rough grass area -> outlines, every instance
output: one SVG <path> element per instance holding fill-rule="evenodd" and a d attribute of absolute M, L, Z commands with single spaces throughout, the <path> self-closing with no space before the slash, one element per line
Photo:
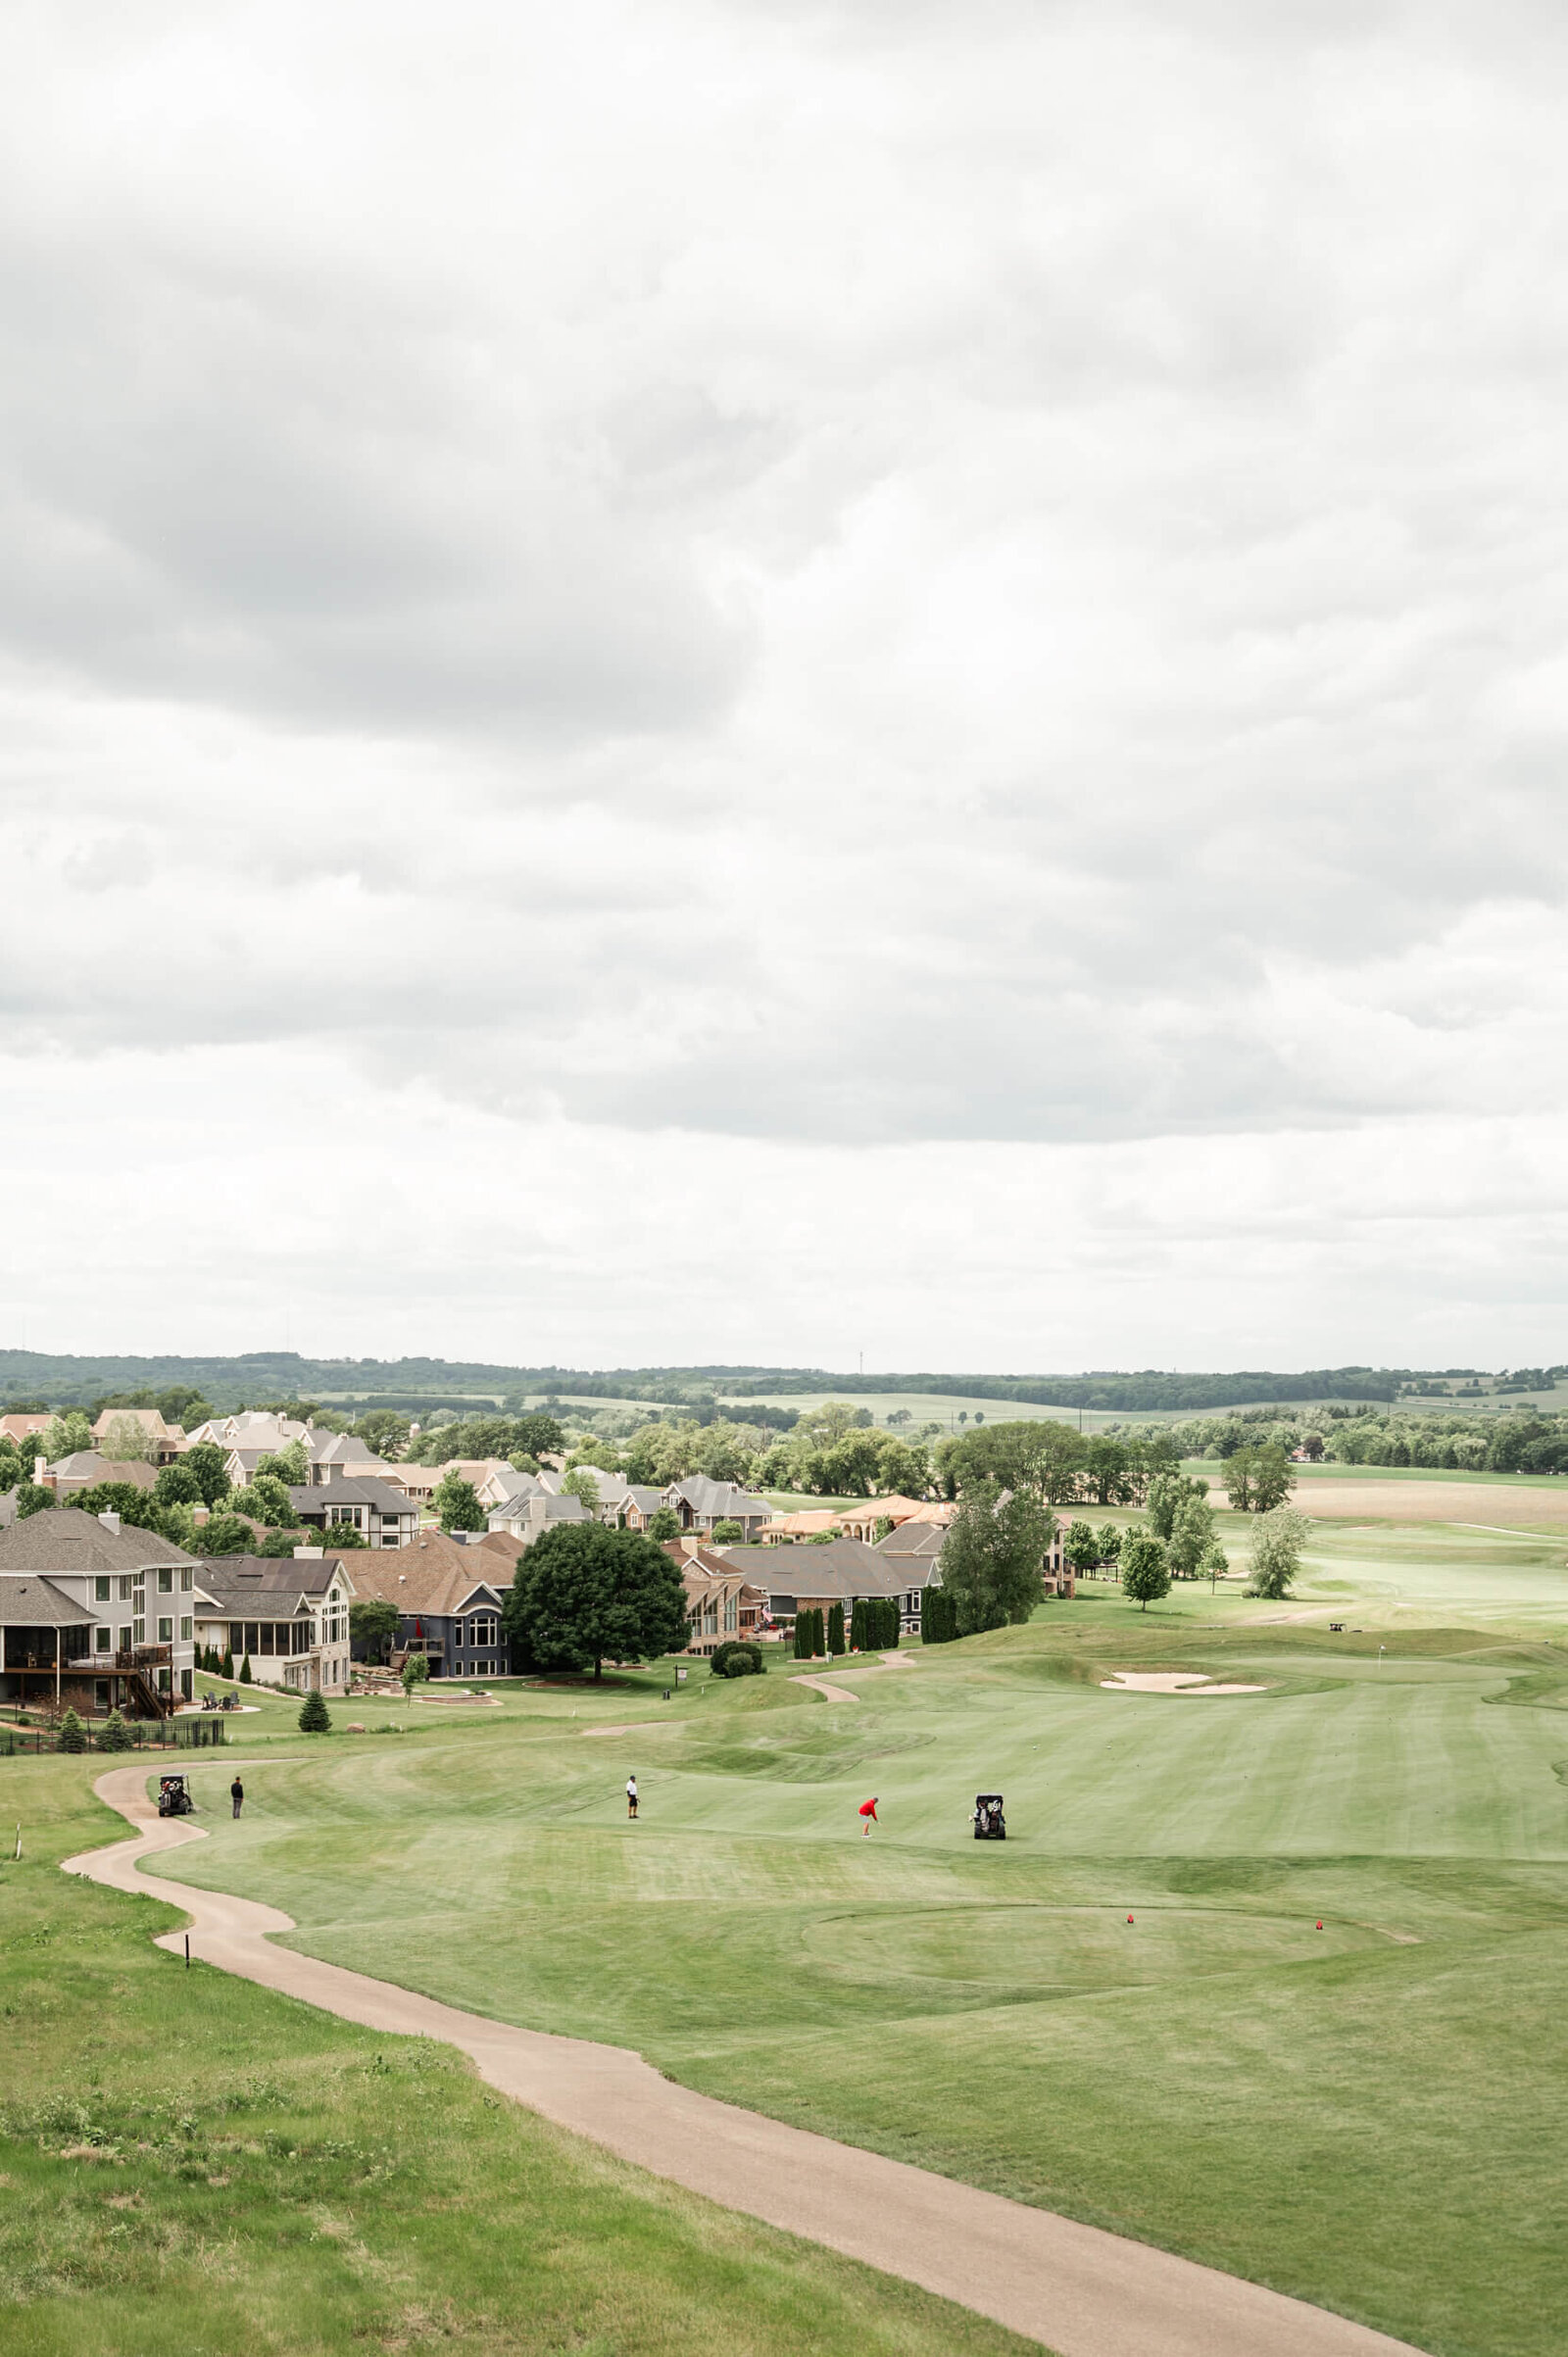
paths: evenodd
<path fill-rule="evenodd" d="M 170 1910 L 62 1878 L 54 1861 L 123 1828 L 90 1799 L 82 1761 L 47 1759 L 0 1769 L 0 1809 L 24 1823 L 24 1862 L 0 1864 L 0 2288 L 6 2347 L 39 2357 L 233 2357 L 238 2350 L 290 2357 L 426 2349 L 634 2357 L 1023 2357 L 1030 2344 L 901 2283 L 730 2214 L 618 2163 L 486 2091 L 458 2054 L 424 2040 L 380 2038 L 149 1946 Z"/>

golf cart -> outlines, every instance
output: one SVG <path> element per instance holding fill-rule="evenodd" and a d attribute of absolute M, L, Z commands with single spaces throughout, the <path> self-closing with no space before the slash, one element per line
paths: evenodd
<path fill-rule="evenodd" d="M 1001 1794 L 977 1795 L 973 1819 L 974 1839 L 1004 1841 L 1006 1837 L 1003 1798 Z"/>
<path fill-rule="evenodd" d="M 160 1777 L 158 1800 L 159 1817 L 180 1816 L 193 1812 L 194 1802 L 189 1791 L 186 1777 L 182 1774 L 168 1774 Z"/>

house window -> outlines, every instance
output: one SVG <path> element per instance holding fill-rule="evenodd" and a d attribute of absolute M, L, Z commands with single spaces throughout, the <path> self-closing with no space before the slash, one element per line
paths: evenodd
<path fill-rule="evenodd" d="M 161 1567 L 158 1572 L 158 1594 L 167 1595 L 172 1593 L 172 1567 Z"/>
<path fill-rule="evenodd" d="M 133 1629 L 129 1626 L 122 1626 L 119 1633 L 119 1649 L 123 1650 L 130 1650 L 133 1641 Z"/>
<path fill-rule="evenodd" d="M 111 1590 L 111 1579 L 106 1575 L 96 1576 L 94 1586 L 95 1601 L 110 1601 Z"/>
<path fill-rule="evenodd" d="M 112 1649 L 112 1632 L 108 1627 L 95 1629 L 95 1652 L 106 1653 Z"/>
<path fill-rule="evenodd" d="M 132 1623 L 132 1638 L 134 1645 L 141 1645 L 145 1641 L 145 1620 L 139 1616 Z"/>
<path fill-rule="evenodd" d="M 187 1593 L 191 1592 L 193 1588 L 193 1570 L 190 1566 L 181 1569 L 180 1578 L 180 1587 L 182 1592 Z"/>
<path fill-rule="evenodd" d="M 158 1643 L 163 1644 L 172 1643 L 173 1638 L 173 1620 L 169 1617 L 161 1617 L 158 1621 Z"/>
<path fill-rule="evenodd" d="M 122 1601 L 127 1601 L 131 1599 L 133 1592 L 133 1581 L 129 1575 L 122 1575 L 119 1580 L 119 1598 Z"/>

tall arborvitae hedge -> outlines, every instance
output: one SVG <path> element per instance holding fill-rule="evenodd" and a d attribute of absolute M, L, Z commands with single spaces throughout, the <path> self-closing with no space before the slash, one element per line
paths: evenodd
<path fill-rule="evenodd" d="M 805 1607 L 797 1613 L 796 1628 L 796 1658 L 812 1658 L 825 1652 L 824 1616 L 820 1608 Z"/>
<path fill-rule="evenodd" d="M 897 1598 L 868 1597 L 858 1600 L 854 1609 L 853 1623 L 856 1645 L 859 1650 L 896 1649 L 900 1640 L 900 1606 Z"/>
<path fill-rule="evenodd" d="M 842 1602 L 835 1602 L 828 1611 L 826 1626 L 826 1650 L 833 1655 L 843 1655 L 846 1650 L 845 1614 Z"/>
<path fill-rule="evenodd" d="M 958 1636 L 956 1600 L 941 1588 L 928 1588 L 925 1593 L 922 1604 L 922 1639 L 925 1644 L 942 1644 L 955 1641 Z"/>

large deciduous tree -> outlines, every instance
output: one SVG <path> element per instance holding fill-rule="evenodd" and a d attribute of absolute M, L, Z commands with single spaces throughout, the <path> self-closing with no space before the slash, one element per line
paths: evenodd
<path fill-rule="evenodd" d="M 1149 1531 L 1132 1531 L 1124 1538 L 1121 1552 L 1121 1577 L 1124 1596 L 1147 1612 L 1148 1602 L 1159 1600 L 1169 1593 L 1171 1581 L 1164 1544 Z"/>
<path fill-rule="evenodd" d="M 194 1476 L 198 1485 L 201 1501 L 213 1507 L 227 1495 L 231 1485 L 225 1469 L 225 1453 L 216 1443 L 199 1443 L 184 1452 L 180 1461 Z"/>
<path fill-rule="evenodd" d="M 684 1648 L 688 1636 L 684 1589 L 679 1568 L 659 1543 L 641 1534 L 582 1522 L 550 1528 L 519 1558 L 504 1610 L 505 1626 L 530 1665 L 543 1670 L 591 1668 L 599 1679 L 605 1659 L 626 1662 L 654 1659 Z"/>
<path fill-rule="evenodd" d="M 1184 1580 L 1196 1579 L 1205 1565 L 1215 1538 L 1213 1514 L 1205 1496 L 1187 1495 L 1176 1503 L 1166 1534 L 1168 1563 L 1173 1577 Z"/>
<path fill-rule="evenodd" d="M 1289 1496 L 1294 1478 L 1290 1459 L 1282 1446 L 1276 1443 L 1259 1448 L 1248 1448 L 1237 1450 L 1226 1460 L 1225 1479 L 1228 1497 L 1234 1510 L 1267 1514 L 1283 1504 Z"/>
<path fill-rule="evenodd" d="M 487 1517 L 473 1485 L 450 1470 L 435 1487 L 431 1498 L 444 1534 L 455 1531 L 481 1532 L 487 1528 Z"/>
<path fill-rule="evenodd" d="M 396 1605 L 382 1598 L 366 1598 L 350 1603 L 350 1634 L 353 1642 L 363 1645 L 368 1659 L 377 1661 L 385 1660 L 390 1640 L 396 1635 L 400 1617 Z"/>
<path fill-rule="evenodd" d="M 966 1636 L 984 1630 L 1026 1621 L 1043 1596 L 1042 1565 L 1055 1528 L 1055 1518 L 1031 1495 L 1005 1495 L 995 1481 L 979 1480 L 964 1489 L 942 1549 L 942 1583 L 955 1605 L 959 1635 Z"/>
<path fill-rule="evenodd" d="M 1298 1570 L 1309 1528 L 1306 1518 L 1290 1505 L 1280 1505 L 1261 1515 L 1252 1533 L 1250 1547 L 1249 1595 L 1277 1600 L 1287 1596 Z"/>
<path fill-rule="evenodd" d="M 201 1483 L 196 1472 L 184 1458 L 177 1458 L 160 1469 L 155 1480 L 152 1495 L 157 1503 L 162 1506 L 206 1502 Z"/>

